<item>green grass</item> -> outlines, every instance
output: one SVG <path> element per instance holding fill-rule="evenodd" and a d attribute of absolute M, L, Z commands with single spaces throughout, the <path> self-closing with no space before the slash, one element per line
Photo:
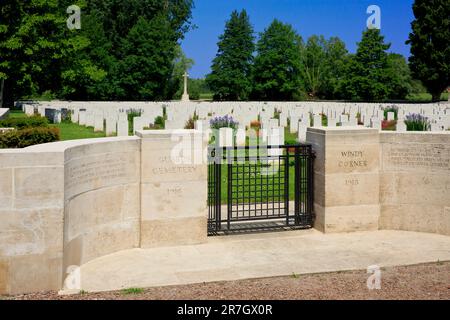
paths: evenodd
<path fill-rule="evenodd" d="M 28 116 L 23 112 L 24 111 L 19 110 L 10 110 L 9 113 L 8 117 L 11 118 L 24 118 Z"/>
<path fill-rule="evenodd" d="M 249 166 L 247 161 L 245 165 L 233 164 L 233 177 L 239 177 L 239 184 L 232 189 L 241 197 L 245 197 L 246 201 L 251 203 L 258 202 L 264 202 L 268 200 L 277 201 L 283 201 L 284 187 L 283 188 L 284 174 L 284 167 L 277 170 L 273 166 L 266 170 L 272 175 L 265 175 L 264 171 L 268 164 L 252 164 Z M 228 200 L 228 164 L 221 164 L 221 203 L 226 204 Z M 290 154 L 289 177 L 289 200 L 295 200 L 295 176 L 294 155 Z M 271 199 L 267 199 L 267 195 L 280 194 L 280 198 Z M 307 165 L 306 160 L 302 159 L 301 162 L 301 169 Z M 243 184 L 251 184 L 251 187 L 247 186 L 243 186 Z M 281 191 L 275 191 L 280 187 Z M 233 198 L 237 197 L 233 194 Z M 284 163 L 280 164 L 284 166 Z"/>
<path fill-rule="evenodd" d="M 418 93 L 416 94 L 410 94 L 405 98 L 409 101 L 414 102 L 431 102 L 432 97 L 431 94 L 425 93 Z M 448 99 L 448 93 L 443 93 L 441 96 L 441 101 L 447 101 Z"/>
<path fill-rule="evenodd" d="M 61 141 L 72 140 L 84 139 L 93 138 L 98 138 L 105 137 L 105 132 L 94 132 L 94 127 L 89 127 L 81 126 L 77 124 L 73 123 L 60 123 L 58 124 L 51 124 L 50 127 L 55 127 L 60 129 L 60 133 Z"/>
<path fill-rule="evenodd" d="M 200 93 L 200 100 L 213 100 L 213 93 Z"/>
<path fill-rule="evenodd" d="M 261 182 L 254 187 L 252 183 L 251 191 L 248 187 L 237 189 L 238 193 L 242 193 L 243 196 L 251 201 L 262 202 L 269 200 L 264 196 L 267 194 L 278 193 L 273 191 L 275 187 L 277 189 L 281 181 L 283 181 L 284 177 L 284 167 L 275 174 L 269 175 L 264 175 L 264 167 L 267 167 L 267 163 L 263 164 L 251 164 L 252 172 L 248 172 L 248 160 L 245 165 L 233 164 L 234 170 L 233 172 L 239 172 L 239 179 L 245 179 L 246 181 L 258 179 L 256 180 Z M 226 204 L 228 199 L 228 191 L 227 187 L 228 179 L 228 168 L 227 164 L 221 164 L 221 200 L 222 204 Z M 291 153 L 289 159 L 289 200 L 295 200 L 295 177 L 294 154 Z M 297 140 L 297 133 L 290 133 L 289 128 L 285 128 L 285 143 L 294 144 Z M 306 164 L 306 160 L 302 158 L 301 163 L 302 169 Z M 270 199 L 277 201 L 283 201 L 283 199 Z M 247 136 L 247 145 L 249 145 L 249 139 Z M 269 172 L 274 172 L 273 169 L 269 169 Z M 283 191 L 278 192 L 282 195 Z M 246 155 L 248 155 L 248 151 L 246 151 Z"/>
<path fill-rule="evenodd" d="M 60 135 L 61 141 L 94 138 L 98 138 L 105 137 L 105 132 L 94 132 L 94 127 L 89 127 L 81 126 L 75 123 L 64 123 L 54 124 L 50 124 L 51 127 L 55 127 L 60 129 Z M 20 110 L 11 110 L 8 117 L 15 118 L 23 118 L 28 116 Z"/>
<path fill-rule="evenodd" d="M 297 141 L 298 136 L 297 133 L 290 133 L 290 130 L 287 126 L 285 129 L 285 143 L 287 142 L 291 143 L 292 142 Z"/>
<path fill-rule="evenodd" d="M 128 289 L 124 289 L 121 291 L 123 295 L 129 295 L 140 294 L 144 292 L 145 291 L 141 288 L 126 288 Z"/>

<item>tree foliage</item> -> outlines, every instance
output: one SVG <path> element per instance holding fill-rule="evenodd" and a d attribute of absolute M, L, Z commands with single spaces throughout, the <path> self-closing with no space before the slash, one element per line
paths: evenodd
<path fill-rule="evenodd" d="M 432 96 L 432 101 L 438 101 L 442 92 L 449 86 L 450 64 L 450 48 L 449 44 L 450 34 L 450 1 L 446 0 L 416 0 L 413 6 L 413 11 L 415 19 L 412 23 L 412 31 L 409 36 L 407 43 L 411 45 L 411 55 L 409 59 L 411 69 L 414 77 L 421 80 L 424 85 Z"/>
<path fill-rule="evenodd" d="M 2 0 L 0 11 L 0 80 L 5 78 L 5 102 L 10 103 L 16 99 L 39 96 L 43 94 L 54 95 L 60 98 L 102 100 L 125 99 L 133 100 L 168 99 L 177 91 L 173 89 L 174 63 L 177 52 L 178 42 L 189 29 L 193 0 L 64 0 L 31 0 L 27 1 L 11 0 Z M 65 8 L 74 4 L 82 8 L 81 23 L 81 30 L 68 30 L 66 22 L 68 15 Z"/>
<path fill-rule="evenodd" d="M 211 69 L 211 73 L 207 76 L 206 80 L 213 93 L 216 100 L 247 100 L 251 90 L 251 68 L 253 60 L 254 42 L 253 28 L 250 23 L 249 18 L 245 10 L 239 12 L 233 11 L 230 18 L 226 23 L 224 32 L 219 38 L 217 55 L 213 61 Z"/>
<path fill-rule="evenodd" d="M 305 91 L 309 97 L 316 98 L 329 98 L 327 99 L 339 98 L 339 93 L 341 82 L 343 81 L 348 52 L 343 42 L 338 37 L 333 37 L 327 40 L 322 36 L 315 35 L 310 37 L 306 43 L 301 55 L 302 61 L 302 79 Z"/>
<path fill-rule="evenodd" d="M 253 97 L 260 100 L 291 100 L 296 98 L 300 91 L 301 87 L 301 80 L 300 76 L 301 70 L 301 55 L 302 39 L 296 32 L 291 25 L 283 23 L 275 19 L 271 24 L 264 32 L 260 34 L 260 38 L 257 44 L 257 55 L 255 59 L 253 74 L 253 81 L 254 85 L 253 92 Z"/>
<path fill-rule="evenodd" d="M 388 54 L 386 51 L 390 48 L 390 44 L 384 44 L 384 38 L 381 34 L 379 29 L 368 29 L 363 32 L 362 40 L 358 45 L 357 53 L 352 56 L 348 64 L 346 80 L 343 88 L 347 96 L 353 99 L 370 101 L 375 100 L 383 100 L 389 97 L 389 67 Z"/>

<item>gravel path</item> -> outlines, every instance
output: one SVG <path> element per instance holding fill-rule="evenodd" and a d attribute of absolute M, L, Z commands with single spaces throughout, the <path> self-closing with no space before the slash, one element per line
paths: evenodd
<path fill-rule="evenodd" d="M 366 282 L 369 275 L 365 271 L 352 271 L 307 275 L 295 275 L 283 277 L 211 283 L 142 289 L 132 289 L 120 291 L 97 293 L 86 293 L 69 296 L 59 296 L 54 292 L 32 294 L 9 297 L 0 297 L 0 299 L 31 299 L 86 300 L 109 299 L 163 300 L 182 299 L 192 300 L 190 299 L 255 300 L 265 299 L 273 300 L 291 299 L 295 300 L 320 299 L 363 299 L 367 300 L 376 299 L 433 299 L 450 300 L 450 262 L 436 262 L 438 263 L 401 267 L 382 268 L 381 290 L 368 290 Z"/>

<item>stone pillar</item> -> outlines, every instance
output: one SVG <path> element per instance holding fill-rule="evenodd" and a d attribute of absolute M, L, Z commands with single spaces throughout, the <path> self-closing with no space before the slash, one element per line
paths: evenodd
<path fill-rule="evenodd" d="M 312 144 L 317 156 L 314 168 L 314 206 L 316 217 L 315 228 L 323 232 L 340 232 L 377 230 L 380 211 L 379 188 L 379 171 L 380 167 L 379 152 L 379 131 L 375 129 L 356 127 L 338 127 L 334 128 L 308 128 L 306 141 Z"/>
<path fill-rule="evenodd" d="M 137 135 L 142 138 L 141 151 L 141 247 L 145 248 L 161 246 L 182 245 L 201 243 L 205 242 L 207 238 L 207 220 L 208 216 L 207 201 L 207 166 L 205 157 L 206 143 L 202 138 L 202 133 L 195 130 L 150 130 L 148 131 L 137 131 Z"/>

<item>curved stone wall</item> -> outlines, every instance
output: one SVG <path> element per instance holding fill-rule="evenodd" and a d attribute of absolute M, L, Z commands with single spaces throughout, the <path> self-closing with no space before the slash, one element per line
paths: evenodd
<path fill-rule="evenodd" d="M 122 137 L 60 142 L 34 146 L 19 150 L 0 150 L 0 293 L 12 294 L 48 290 L 60 290 L 68 266 L 79 265 L 96 258 L 116 251 L 138 247 L 140 235 L 140 139 L 136 137 Z"/>
<path fill-rule="evenodd" d="M 121 250 L 139 247 L 140 223 L 140 140 L 133 138 L 123 140 L 106 142 L 83 144 L 66 150 L 64 166 L 64 268 L 74 265 L 78 266 L 98 257 Z"/>

